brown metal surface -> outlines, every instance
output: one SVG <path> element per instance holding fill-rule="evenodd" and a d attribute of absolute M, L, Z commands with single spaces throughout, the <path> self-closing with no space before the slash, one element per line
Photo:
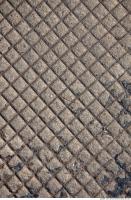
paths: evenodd
<path fill-rule="evenodd" d="M 131 0 L 0 0 L 0 112 L 0 197 L 131 197 L 131 101 L 131 37 L 130 33 L 131 29 Z"/>

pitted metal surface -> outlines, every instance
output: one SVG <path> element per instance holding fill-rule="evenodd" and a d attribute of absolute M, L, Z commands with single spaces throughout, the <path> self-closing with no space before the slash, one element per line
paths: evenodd
<path fill-rule="evenodd" d="M 130 13 L 131 9 L 131 0 L 0 0 L 0 119 L 0 197 L 112 197 L 131 197 L 131 79 L 131 17 Z"/>

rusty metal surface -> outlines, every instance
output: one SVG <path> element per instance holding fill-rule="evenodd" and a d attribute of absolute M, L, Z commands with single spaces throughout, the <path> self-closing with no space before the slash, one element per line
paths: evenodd
<path fill-rule="evenodd" d="M 131 37 L 130 33 L 131 27 L 131 0 L 16 0 L 0 0 L 0 112 L 0 197 L 131 197 L 131 102 Z"/>

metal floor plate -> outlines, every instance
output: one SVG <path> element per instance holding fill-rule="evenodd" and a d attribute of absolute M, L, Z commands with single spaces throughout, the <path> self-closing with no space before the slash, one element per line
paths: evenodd
<path fill-rule="evenodd" d="M 131 0 L 0 0 L 0 119 L 0 197 L 131 197 L 131 102 L 131 37 L 130 33 L 131 29 Z"/>

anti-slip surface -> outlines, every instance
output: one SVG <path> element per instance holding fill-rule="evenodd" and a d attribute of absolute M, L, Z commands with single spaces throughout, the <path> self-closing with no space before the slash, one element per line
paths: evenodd
<path fill-rule="evenodd" d="M 0 197 L 131 197 L 131 97 L 131 38 L 130 34 L 131 28 L 131 0 L 0 0 L 0 112 Z"/>

